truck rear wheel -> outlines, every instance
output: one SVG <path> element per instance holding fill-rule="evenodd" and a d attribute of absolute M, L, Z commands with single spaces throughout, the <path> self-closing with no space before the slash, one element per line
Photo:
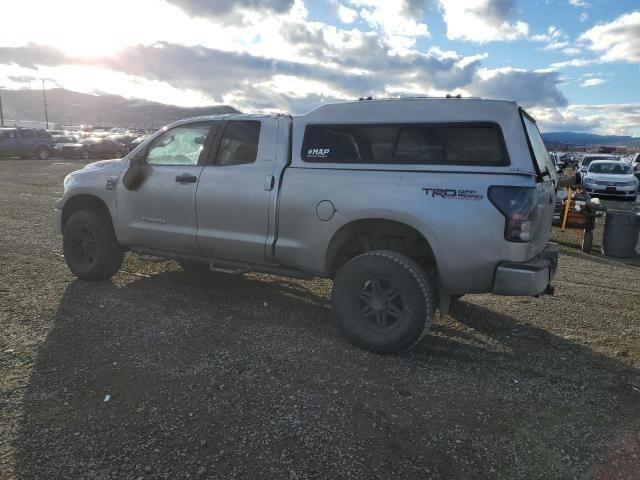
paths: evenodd
<path fill-rule="evenodd" d="M 103 280 L 108 279 L 116 273 L 122 264 L 124 254 L 124 250 L 117 240 L 110 219 L 103 213 L 97 210 L 81 210 L 71 215 L 65 225 L 63 235 L 63 251 L 66 262 L 72 273 L 77 277 L 84 280 Z"/>
<path fill-rule="evenodd" d="M 356 345 L 377 353 L 386 354 L 399 352 L 410 348 L 417 343 L 431 326 L 435 310 L 433 289 L 426 272 L 411 258 L 398 252 L 383 250 L 376 250 L 357 256 L 345 264 L 338 272 L 335 279 L 332 292 L 333 305 L 341 327 L 349 339 Z"/>

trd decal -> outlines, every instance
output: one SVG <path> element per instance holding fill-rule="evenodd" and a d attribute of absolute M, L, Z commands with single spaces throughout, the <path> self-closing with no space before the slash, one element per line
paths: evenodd
<path fill-rule="evenodd" d="M 484 196 L 475 190 L 458 189 L 436 188 L 421 188 L 425 193 L 427 197 L 434 198 L 452 199 L 469 200 L 480 200 L 484 198 Z"/>

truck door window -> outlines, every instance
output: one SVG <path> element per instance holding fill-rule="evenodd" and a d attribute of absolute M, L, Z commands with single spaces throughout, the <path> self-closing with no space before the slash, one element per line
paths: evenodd
<path fill-rule="evenodd" d="M 191 126 L 177 127 L 166 132 L 154 140 L 149 149 L 147 156 L 147 163 L 150 165 L 198 165 L 203 148 L 210 129 L 210 125 L 195 125 Z"/>
<path fill-rule="evenodd" d="M 31 130 L 20 130 L 20 134 L 22 138 L 34 138 L 36 137 L 35 133 Z"/>
<path fill-rule="evenodd" d="M 217 165 L 225 166 L 255 163 L 257 157 L 261 123 L 258 121 L 230 121 L 227 125 L 222 139 L 216 162 Z"/>

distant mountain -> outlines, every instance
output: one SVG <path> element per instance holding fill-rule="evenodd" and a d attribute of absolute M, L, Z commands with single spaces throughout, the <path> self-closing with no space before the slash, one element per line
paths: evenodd
<path fill-rule="evenodd" d="M 86 124 L 100 126 L 118 126 L 134 128 L 157 128 L 182 118 L 209 114 L 232 113 L 238 112 L 234 108 L 224 105 L 207 106 L 191 108 L 180 107 L 137 99 L 127 99 L 122 96 L 85 94 L 58 88 L 46 91 L 49 122 L 57 124 Z M 41 90 L 1 90 L 5 124 L 7 119 L 44 121 L 43 95 Z"/>
<path fill-rule="evenodd" d="M 608 135 L 600 135 L 587 133 L 567 132 L 551 132 L 541 134 L 546 143 L 583 145 L 598 145 L 635 146 L 640 145 L 640 137 Z"/>

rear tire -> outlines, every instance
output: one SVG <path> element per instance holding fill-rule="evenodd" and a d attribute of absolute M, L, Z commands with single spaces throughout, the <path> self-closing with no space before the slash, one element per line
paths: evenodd
<path fill-rule="evenodd" d="M 411 258 L 401 253 L 385 250 L 376 250 L 357 256 L 345 264 L 338 272 L 334 281 L 332 293 L 332 300 L 340 326 L 353 344 L 376 353 L 387 354 L 404 351 L 414 346 L 431 327 L 435 310 L 433 288 L 425 271 Z"/>
<path fill-rule="evenodd" d="M 123 261 L 124 249 L 116 239 L 112 224 L 107 215 L 97 210 L 80 210 L 72 215 L 65 224 L 63 236 L 63 251 L 66 262 L 72 273 L 77 277 L 84 280 L 105 280 L 111 278 L 119 269 Z"/>

